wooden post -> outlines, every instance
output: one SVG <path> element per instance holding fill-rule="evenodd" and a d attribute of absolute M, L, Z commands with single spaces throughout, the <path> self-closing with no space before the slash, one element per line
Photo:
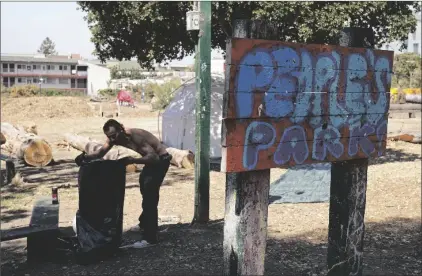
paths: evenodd
<path fill-rule="evenodd" d="M 368 158 L 332 163 L 331 172 L 330 204 L 329 213 L 328 254 L 327 261 L 329 270 L 327 275 L 362 275 L 363 244 L 364 232 L 364 220 L 366 197 Z M 346 28 L 341 32 L 340 46 L 351 47 L 360 47 L 373 48 L 374 42 L 374 35 L 372 29 L 354 28 Z"/>
<path fill-rule="evenodd" d="M 224 275 L 263 275 L 264 271 L 267 231 L 268 203 L 269 197 L 270 175 L 270 169 L 263 170 L 226 174 L 226 197 L 223 251 L 224 249 Z M 260 21 L 242 20 L 234 21 L 233 37 L 242 38 L 274 39 L 277 33 L 275 28 Z M 228 78 L 231 69 L 227 68 L 226 73 L 226 78 Z"/>

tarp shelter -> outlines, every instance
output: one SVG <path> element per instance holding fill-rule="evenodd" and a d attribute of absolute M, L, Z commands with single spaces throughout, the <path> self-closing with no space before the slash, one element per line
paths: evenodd
<path fill-rule="evenodd" d="M 171 147 L 182 149 L 190 150 L 195 153 L 195 140 L 196 118 L 195 106 L 196 104 L 196 91 L 195 80 L 186 83 L 175 92 L 175 96 L 162 115 L 162 137 L 163 143 Z M 211 89 L 211 106 L 210 143 L 210 158 L 216 159 L 221 158 L 221 129 L 222 111 L 224 84 L 224 77 L 212 76 Z"/>
<path fill-rule="evenodd" d="M 117 96 L 117 100 L 120 102 L 123 102 L 134 103 L 134 101 L 130 93 L 131 92 L 129 92 L 125 90 L 120 90 Z"/>

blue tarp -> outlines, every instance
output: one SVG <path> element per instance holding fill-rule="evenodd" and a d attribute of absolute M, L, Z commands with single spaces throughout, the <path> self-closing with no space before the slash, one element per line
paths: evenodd
<path fill-rule="evenodd" d="M 323 202 L 328 202 L 330 194 L 331 166 L 330 162 L 321 164 L 299 165 L 288 169 L 288 171 L 284 174 L 270 186 L 270 203 L 300 203 Z"/>

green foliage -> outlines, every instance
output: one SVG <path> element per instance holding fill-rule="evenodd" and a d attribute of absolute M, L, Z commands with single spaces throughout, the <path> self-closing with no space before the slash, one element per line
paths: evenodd
<path fill-rule="evenodd" d="M 318 43 L 337 44 L 339 31 L 344 27 L 347 21 L 351 27 L 373 27 L 377 46 L 396 40 L 403 41 L 402 48 L 409 32 L 414 32 L 416 28 L 416 21 L 411 8 L 419 12 L 421 8 L 419 2 L 413 1 L 405 2 L 401 1 L 391 2 L 384 1 L 352 2 L 347 1 L 335 2 L 316 1 L 302 2 L 283 1 L 221 2 L 212 2 L 212 48 L 226 49 L 226 40 L 232 34 L 231 23 L 235 19 L 261 19 L 276 23 L 279 30 L 279 39 L 284 41 L 308 43 Z M 103 61 L 113 58 L 120 60 L 128 60 L 136 56 L 142 68 L 152 68 L 154 59 L 158 63 L 169 60 L 182 58 L 194 52 L 194 46 L 197 42 L 197 32 L 186 31 L 186 12 L 192 10 L 192 2 L 157 1 L 153 2 L 130 2 L 126 1 L 90 2 L 78 2 L 80 8 L 88 14 L 85 18 L 92 33 L 92 41 L 95 45 L 95 54 Z"/>
<path fill-rule="evenodd" d="M 116 79 L 120 78 L 119 73 L 119 71 L 118 66 L 112 66 L 110 69 L 110 75 L 111 79 Z"/>
<path fill-rule="evenodd" d="M 22 97 L 45 96 L 85 96 L 85 92 L 73 90 L 65 89 L 43 88 L 40 91 L 40 87 L 36 85 L 22 85 L 18 86 L 14 86 L 9 88 L 2 86 L 1 89 L 2 95 L 12 97 Z"/>
<path fill-rule="evenodd" d="M 120 90 L 116 89 L 106 88 L 108 89 L 104 89 L 98 90 L 98 92 L 101 96 L 112 97 L 116 97 L 119 91 Z"/>
<path fill-rule="evenodd" d="M 181 82 L 180 79 L 175 78 L 161 85 L 154 83 L 150 83 L 145 86 L 145 96 L 149 102 L 154 97 L 155 100 L 152 104 L 153 109 L 160 110 L 166 108 L 173 98 L 174 97 L 174 93 L 177 88 L 181 86 Z"/>
<path fill-rule="evenodd" d="M 40 47 L 37 52 L 46 55 L 46 56 L 58 54 L 57 53 L 55 49 L 55 43 L 48 37 L 46 37 L 43 41 Z"/>
<path fill-rule="evenodd" d="M 393 70 L 394 74 L 392 80 L 392 87 L 405 88 L 421 88 L 421 62 L 422 62 L 421 58 L 418 54 L 412 53 L 405 53 L 399 54 L 394 56 Z"/>
<path fill-rule="evenodd" d="M 145 76 L 141 74 L 141 70 L 137 69 L 129 70 L 119 70 L 119 68 L 117 65 L 110 67 L 110 74 L 112 79 L 120 79 L 124 78 L 137 79 L 146 79 L 146 76 Z"/>

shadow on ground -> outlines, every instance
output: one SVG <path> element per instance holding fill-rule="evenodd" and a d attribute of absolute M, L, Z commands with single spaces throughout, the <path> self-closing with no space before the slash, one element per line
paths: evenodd
<path fill-rule="evenodd" d="M 211 221 L 208 226 L 191 226 L 187 224 L 175 224 L 161 227 L 161 243 L 157 246 L 145 249 L 127 249 L 121 250 L 114 256 L 100 263 L 86 266 L 75 265 L 70 259 L 65 263 L 57 264 L 47 263 L 30 266 L 26 264 L 22 244 L 15 245 L 11 243 L 2 247 L 2 275 L 21 275 L 25 274 L 38 275 L 130 275 L 221 275 L 223 258 L 223 220 Z M 420 221 L 399 218 L 379 223 L 367 223 L 365 236 L 364 275 L 421 275 L 422 256 L 420 248 L 421 236 Z M 322 241 L 324 237 L 315 237 L 315 232 L 303 234 L 287 238 L 275 238 L 271 231 L 268 236 L 266 263 L 266 275 L 325 275 L 326 271 L 325 267 L 327 250 L 327 242 L 310 242 L 309 236 Z M 125 233 L 123 243 L 128 244 L 140 238 L 137 234 Z"/>
<path fill-rule="evenodd" d="M 24 179 L 25 183 L 30 184 L 35 184 L 39 185 L 52 184 L 57 185 L 64 184 L 77 181 L 79 167 L 75 163 L 74 159 L 67 159 L 65 160 L 61 160 L 50 165 L 42 168 L 32 167 L 20 165 L 16 166 L 17 172 L 19 172 Z"/>
<path fill-rule="evenodd" d="M 412 162 L 416 160 L 421 160 L 421 155 L 419 154 L 407 153 L 401 150 L 388 148 L 387 147 L 385 155 L 378 158 L 373 159 L 373 158 L 369 159 L 369 165 L 380 164 L 398 162 Z"/>

